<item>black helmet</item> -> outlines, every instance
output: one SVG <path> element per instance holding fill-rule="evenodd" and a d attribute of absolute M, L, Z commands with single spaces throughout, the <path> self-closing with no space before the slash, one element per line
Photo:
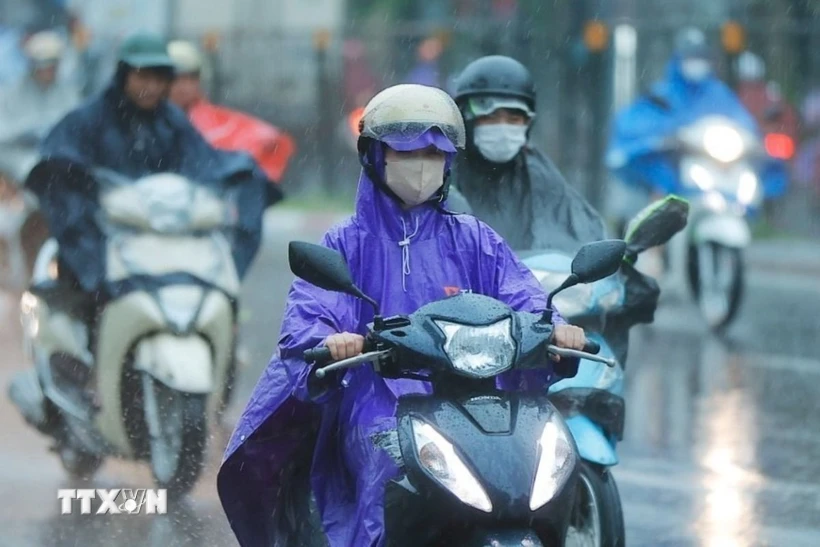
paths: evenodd
<path fill-rule="evenodd" d="M 507 96 L 522 99 L 533 113 L 535 111 L 536 95 L 535 86 L 530 72 L 524 65 L 512 58 L 498 55 L 481 57 L 466 66 L 457 79 L 454 98 L 459 106 L 463 108 L 467 98 L 484 95 Z"/>

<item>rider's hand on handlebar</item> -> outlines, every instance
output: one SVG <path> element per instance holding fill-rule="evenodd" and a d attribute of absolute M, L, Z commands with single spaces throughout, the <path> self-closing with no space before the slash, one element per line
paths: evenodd
<path fill-rule="evenodd" d="M 349 333 L 345 332 L 328 336 L 324 343 L 326 347 L 330 350 L 333 360 L 337 361 L 357 356 L 363 352 L 365 339 L 364 337 L 358 334 Z"/>
<path fill-rule="evenodd" d="M 565 324 L 555 326 L 553 333 L 553 342 L 556 346 L 567 349 L 583 350 L 586 343 L 586 338 L 583 329 L 572 325 Z M 552 359 L 557 362 L 561 360 L 561 356 L 557 355 L 551 355 Z"/>

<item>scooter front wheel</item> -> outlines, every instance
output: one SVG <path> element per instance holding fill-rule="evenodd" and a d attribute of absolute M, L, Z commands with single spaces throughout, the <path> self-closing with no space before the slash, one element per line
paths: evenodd
<path fill-rule="evenodd" d="M 614 478 L 608 469 L 593 465 L 587 462 L 582 462 L 578 484 L 579 491 L 576 496 L 576 505 L 572 513 L 571 522 L 565 541 L 565 547 L 625 547 L 625 530 L 620 495 Z"/>
<path fill-rule="evenodd" d="M 690 248 L 689 267 L 690 283 L 699 308 L 703 317 L 710 329 L 720 331 L 727 327 L 734 319 L 739 311 L 742 300 L 745 279 L 742 251 L 715 243 L 704 243 Z"/>
<path fill-rule="evenodd" d="M 202 395 L 183 393 L 168 387 L 152 378 L 146 374 L 144 383 L 146 420 L 148 425 L 150 438 L 150 464 L 158 488 L 167 489 L 170 496 L 183 496 L 192 489 L 198 479 L 203 467 L 207 442 L 206 397 Z"/>

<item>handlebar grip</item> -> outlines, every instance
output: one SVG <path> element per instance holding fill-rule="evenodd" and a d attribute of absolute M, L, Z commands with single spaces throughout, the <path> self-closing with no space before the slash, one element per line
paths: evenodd
<path fill-rule="evenodd" d="M 583 350 L 584 352 L 592 354 L 598 354 L 601 348 L 599 343 L 593 340 L 587 340 Z"/>
<path fill-rule="evenodd" d="M 311 363 L 315 363 L 321 365 L 326 364 L 332 361 L 332 357 L 330 349 L 324 346 L 311 349 L 304 352 L 303 356 L 306 362 Z"/>

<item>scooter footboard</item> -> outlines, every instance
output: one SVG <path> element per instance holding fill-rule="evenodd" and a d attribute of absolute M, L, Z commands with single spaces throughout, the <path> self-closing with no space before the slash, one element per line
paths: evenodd
<path fill-rule="evenodd" d="M 214 390 L 214 365 L 210 347 L 204 339 L 197 335 L 179 336 L 163 333 L 142 340 L 137 346 L 135 352 L 134 368 L 147 373 L 170 388 L 182 392 L 196 394 L 208 394 Z"/>

